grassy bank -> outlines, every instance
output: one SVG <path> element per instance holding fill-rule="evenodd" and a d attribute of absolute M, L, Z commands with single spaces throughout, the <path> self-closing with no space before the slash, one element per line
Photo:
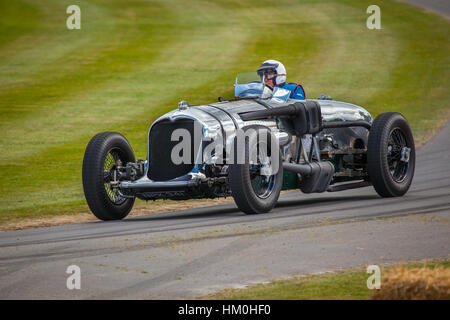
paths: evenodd
<path fill-rule="evenodd" d="M 332 273 L 294 277 L 293 278 L 255 285 L 244 289 L 227 289 L 207 296 L 199 297 L 199 299 L 220 299 L 243 300 L 256 300 L 260 299 L 267 300 L 298 300 L 321 299 L 346 300 L 346 299 L 357 300 L 367 299 L 373 295 L 374 291 L 367 288 L 367 280 L 370 274 L 367 274 L 365 269 L 359 269 L 357 270 L 349 270 Z M 430 269 L 439 268 L 450 268 L 450 260 L 442 260 L 444 261 L 420 262 L 413 262 L 400 265 L 406 269 L 420 268 L 426 267 Z M 381 286 L 383 286 L 383 276 L 399 265 L 393 266 L 380 266 L 381 270 Z"/>
<path fill-rule="evenodd" d="M 288 69 L 288 81 L 301 81 L 309 98 L 326 93 L 335 99 L 362 105 L 375 115 L 385 111 L 399 111 L 408 118 L 418 141 L 424 141 L 448 118 L 450 95 L 450 24 L 447 20 L 406 4 L 389 1 L 379 1 L 382 12 L 382 30 L 367 30 L 366 24 L 368 1 L 347 0 L 343 1 L 216 1 L 192 0 L 187 6 L 184 1 L 99 0 L 89 1 L 47 0 L 43 1 L 16 0 L 0 3 L 0 186 L 0 223 L 37 216 L 67 214 L 88 211 L 83 195 L 81 181 L 81 165 L 85 146 L 95 133 L 106 130 L 119 131 L 129 139 L 138 157 L 145 158 L 147 129 L 155 118 L 176 106 L 178 101 L 183 100 L 198 104 L 214 101 L 221 95 L 230 97 L 235 74 L 240 71 L 254 70 L 264 59 L 274 58 L 282 61 Z M 82 13 L 81 30 L 67 30 L 65 9 L 72 4 L 79 5 Z M 136 208 L 142 208 L 145 203 L 139 202 Z"/>

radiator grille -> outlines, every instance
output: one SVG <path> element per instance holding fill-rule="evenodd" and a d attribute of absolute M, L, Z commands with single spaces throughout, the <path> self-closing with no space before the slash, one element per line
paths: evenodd
<path fill-rule="evenodd" d="M 149 153 L 148 157 L 149 161 L 148 178 L 155 181 L 167 181 L 184 175 L 188 173 L 193 169 L 196 152 L 194 149 L 194 143 L 190 143 L 191 155 L 189 163 L 174 164 L 171 158 L 171 153 L 174 146 L 181 142 L 179 141 L 171 141 L 173 131 L 179 128 L 189 130 L 192 141 L 194 140 L 194 120 L 190 119 L 182 118 L 172 121 L 167 119 L 154 124 L 149 134 Z"/>

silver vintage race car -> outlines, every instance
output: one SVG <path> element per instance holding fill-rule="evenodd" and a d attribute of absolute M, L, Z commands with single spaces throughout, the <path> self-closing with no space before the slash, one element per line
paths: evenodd
<path fill-rule="evenodd" d="M 248 214 L 268 213 L 276 204 L 281 190 L 298 189 L 305 193 L 333 192 L 372 185 L 381 197 L 392 197 L 405 195 L 413 179 L 415 164 L 415 151 L 413 135 L 406 119 L 400 113 L 390 112 L 381 114 L 374 120 L 368 111 L 357 105 L 332 100 L 323 94 L 319 99 L 293 100 L 289 98 L 289 91 L 279 88 L 269 89 L 255 72 L 238 74 L 235 85 L 235 99 L 229 101 L 219 97 L 219 102 L 202 105 L 192 105 L 183 101 L 179 103 L 178 108 L 163 115 L 151 125 L 148 135 L 147 159 L 136 161 L 132 148 L 124 136 L 115 132 L 103 132 L 94 136 L 87 146 L 84 157 L 82 175 L 84 191 L 87 203 L 95 216 L 102 220 L 112 220 L 125 218 L 132 208 L 136 197 L 145 200 L 167 199 L 180 200 L 232 196 L 240 210 Z"/>

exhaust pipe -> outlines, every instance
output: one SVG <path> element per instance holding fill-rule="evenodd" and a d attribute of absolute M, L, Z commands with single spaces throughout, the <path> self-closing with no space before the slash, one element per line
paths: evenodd
<path fill-rule="evenodd" d="M 267 119 L 267 118 L 287 116 L 297 116 L 303 114 L 302 110 L 304 109 L 303 104 L 299 103 L 295 103 L 290 105 L 282 107 L 278 107 L 264 110 L 253 111 L 241 113 L 238 113 L 242 120 L 246 121 L 255 120 Z"/>
<path fill-rule="evenodd" d="M 296 173 L 301 175 L 302 179 L 300 185 L 300 189 L 305 193 L 322 192 L 326 191 L 329 186 L 334 173 L 334 166 L 331 162 L 327 161 L 323 161 L 321 162 L 315 162 L 304 164 L 297 164 L 293 163 L 283 162 L 283 169 L 287 171 Z"/>
<path fill-rule="evenodd" d="M 286 162 L 283 162 L 283 170 L 300 174 L 303 176 L 310 176 L 313 170 L 311 164 L 298 164 Z"/>

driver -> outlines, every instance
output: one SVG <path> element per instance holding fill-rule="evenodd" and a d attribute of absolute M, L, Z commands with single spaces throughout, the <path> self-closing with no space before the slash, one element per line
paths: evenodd
<path fill-rule="evenodd" d="M 260 66 L 257 71 L 258 74 L 262 79 L 264 75 L 264 83 L 268 86 L 273 90 L 276 86 L 290 91 L 291 93 L 289 97 L 293 99 L 303 100 L 306 99 L 305 93 L 303 88 L 300 84 L 294 83 L 286 83 L 286 76 L 287 72 L 284 66 L 281 62 L 274 60 L 265 60 Z"/>

